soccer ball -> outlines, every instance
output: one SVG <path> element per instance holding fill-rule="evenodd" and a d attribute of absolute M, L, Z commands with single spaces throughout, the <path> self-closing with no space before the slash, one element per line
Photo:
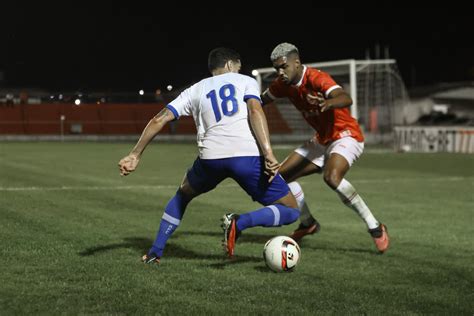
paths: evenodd
<path fill-rule="evenodd" d="M 297 264 L 301 256 L 301 251 L 299 246 L 296 241 L 291 238 L 287 236 L 277 236 L 267 241 L 264 247 L 263 254 L 264 260 L 267 266 L 272 270 L 276 272 L 287 272 L 292 271 Z"/>

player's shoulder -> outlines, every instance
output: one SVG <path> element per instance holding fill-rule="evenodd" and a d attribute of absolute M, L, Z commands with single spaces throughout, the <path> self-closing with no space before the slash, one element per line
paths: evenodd
<path fill-rule="evenodd" d="M 244 82 L 251 83 L 255 83 L 257 82 L 256 79 L 247 75 L 239 73 L 229 73 L 227 74 L 231 77 L 233 77 L 237 80 Z"/>
<path fill-rule="evenodd" d="M 202 79 L 189 87 L 191 94 L 196 95 L 196 94 L 200 95 L 203 90 L 210 89 L 214 89 L 212 88 L 220 83 L 219 79 L 218 81 L 215 76 L 211 76 Z"/>
<path fill-rule="evenodd" d="M 319 69 L 311 67 L 309 67 L 308 66 L 306 75 L 309 77 L 314 78 L 318 78 L 327 76 L 331 76 L 329 74 Z"/>
<path fill-rule="evenodd" d="M 312 82 L 314 84 L 321 84 L 322 82 L 326 82 L 333 81 L 333 78 L 327 73 L 319 69 L 315 68 L 308 67 L 305 75 L 307 76 L 306 81 Z"/>
<path fill-rule="evenodd" d="M 203 84 L 211 82 L 216 82 L 227 81 L 232 80 L 230 81 L 245 82 L 255 82 L 256 84 L 256 80 L 250 76 L 238 73 L 229 72 L 227 73 L 215 76 L 212 76 L 204 79 L 199 83 Z"/>

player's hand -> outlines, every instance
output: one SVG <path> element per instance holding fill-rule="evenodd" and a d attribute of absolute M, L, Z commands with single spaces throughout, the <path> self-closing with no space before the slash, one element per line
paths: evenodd
<path fill-rule="evenodd" d="M 315 105 L 319 107 L 321 112 L 323 112 L 331 108 L 330 107 L 330 106 L 326 101 L 322 93 L 319 92 L 315 95 L 307 94 L 306 97 L 307 102 L 313 105 Z"/>
<path fill-rule="evenodd" d="M 138 156 L 134 155 L 128 155 L 120 160 L 118 164 L 120 171 L 120 175 L 122 176 L 126 176 L 132 172 L 136 169 L 140 159 Z"/>
<path fill-rule="evenodd" d="M 276 175 L 280 166 L 280 164 L 272 153 L 270 154 L 265 155 L 265 170 L 264 172 L 269 178 L 268 182 L 271 182 Z"/>

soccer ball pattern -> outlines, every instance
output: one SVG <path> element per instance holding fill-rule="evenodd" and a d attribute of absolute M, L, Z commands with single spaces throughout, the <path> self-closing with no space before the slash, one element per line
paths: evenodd
<path fill-rule="evenodd" d="M 287 236 L 277 236 L 267 241 L 264 247 L 263 254 L 264 260 L 266 264 L 272 271 L 279 272 L 288 272 L 293 270 L 297 264 L 301 256 L 301 251 L 299 246 L 296 241 L 291 238 Z"/>

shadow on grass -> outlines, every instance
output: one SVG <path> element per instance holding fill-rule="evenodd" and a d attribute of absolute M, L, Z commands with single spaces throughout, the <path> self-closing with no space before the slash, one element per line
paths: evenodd
<path fill-rule="evenodd" d="M 88 248 L 78 253 L 79 255 L 84 257 L 87 256 L 91 256 L 96 254 L 105 252 L 110 251 L 115 249 L 130 248 L 140 250 L 144 252 L 149 248 L 153 241 L 148 238 L 131 237 L 127 238 L 123 238 L 123 242 L 102 245 L 98 245 L 93 247 Z"/>
<path fill-rule="evenodd" d="M 376 250 L 369 247 L 365 248 L 346 248 L 336 247 L 329 245 L 318 245 L 314 246 L 314 245 L 309 246 L 308 244 L 303 241 L 299 243 L 300 246 L 302 250 L 309 249 L 317 251 L 339 252 L 342 253 L 363 253 L 373 255 L 382 255 L 376 251 Z"/>
<path fill-rule="evenodd" d="M 222 261 L 220 262 L 214 263 L 207 265 L 211 268 L 216 269 L 224 269 L 225 267 L 237 264 L 246 263 L 250 262 L 259 263 L 261 262 L 263 265 L 263 259 L 260 257 L 247 256 L 239 255 L 238 254 L 231 258 L 229 258 L 221 257 Z"/>
<path fill-rule="evenodd" d="M 299 242 L 298 243 L 302 249 L 309 249 L 319 251 L 328 251 L 346 253 L 365 253 L 375 255 L 380 255 L 376 250 L 369 245 L 365 248 L 351 248 L 335 247 L 330 244 L 326 244 L 322 245 L 321 244 L 315 245 L 311 240 L 310 238 L 304 239 Z M 270 239 L 278 235 L 285 235 L 284 233 L 278 234 L 273 233 L 269 234 L 255 234 L 249 233 L 246 229 L 242 234 L 240 238 L 238 239 L 237 244 L 248 243 L 257 243 L 263 245 Z M 223 238 L 223 232 L 197 231 L 182 231 L 174 234 L 172 238 L 178 238 L 188 236 L 203 236 Z"/>
<path fill-rule="evenodd" d="M 221 269 L 230 264 L 235 264 L 249 262 L 260 262 L 261 258 L 249 256 L 236 255 L 231 259 L 226 258 L 224 254 L 205 254 L 196 252 L 173 243 L 168 243 L 165 250 L 165 256 L 170 257 L 184 259 L 195 259 L 221 261 L 217 263 L 208 265 L 212 268 Z M 78 253 L 82 257 L 93 256 L 97 254 L 124 248 L 135 249 L 141 253 L 146 253 L 153 242 L 154 241 L 148 238 L 132 237 L 123 238 L 123 242 L 96 246 L 88 248 Z"/>
<path fill-rule="evenodd" d="M 215 261 L 212 263 L 204 263 L 202 264 L 213 269 L 221 269 L 238 264 L 249 263 L 262 263 L 254 269 L 259 272 L 266 273 L 272 272 L 264 265 L 262 256 L 250 256 L 242 255 L 237 252 L 233 258 L 229 259 L 223 254 L 218 254 L 200 253 L 172 242 L 167 244 L 165 251 L 165 257 L 184 259 L 194 259 Z M 77 254 L 82 257 L 92 256 L 118 249 L 122 249 L 126 248 L 138 251 L 140 255 L 147 252 L 153 241 L 151 238 L 131 237 L 125 237 L 122 242 L 100 245 L 87 248 Z M 347 253 L 362 253 L 378 255 L 376 251 L 371 249 L 347 248 L 333 247 L 330 245 L 310 245 L 303 240 L 300 244 L 303 251 L 308 250 Z M 257 243 L 262 247 L 266 241 L 275 236 L 274 234 L 263 235 L 259 234 L 245 233 L 239 238 L 238 243 Z M 219 243 L 223 233 L 204 231 L 189 231 L 187 232 L 179 232 L 173 235 L 173 239 L 181 238 L 187 236 L 206 236 L 219 238 Z"/>
<path fill-rule="evenodd" d="M 257 272 L 271 274 L 275 274 L 277 273 L 273 271 L 268 268 L 263 261 L 263 258 L 262 260 L 262 265 L 256 266 L 254 268 Z"/>
<path fill-rule="evenodd" d="M 246 229 L 242 234 L 237 243 L 255 243 L 264 244 L 270 239 L 276 236 L 276 234 L 264 234 L 266 235 L 259 234 L 255 234 L 249 233 Z M 173 234 L 173 238 L 176 238 L 188 236 L 198 236 L 217 237 L 221 240 L 224 237 L 222 232 L 195 231 L 180 231 Z"/>

